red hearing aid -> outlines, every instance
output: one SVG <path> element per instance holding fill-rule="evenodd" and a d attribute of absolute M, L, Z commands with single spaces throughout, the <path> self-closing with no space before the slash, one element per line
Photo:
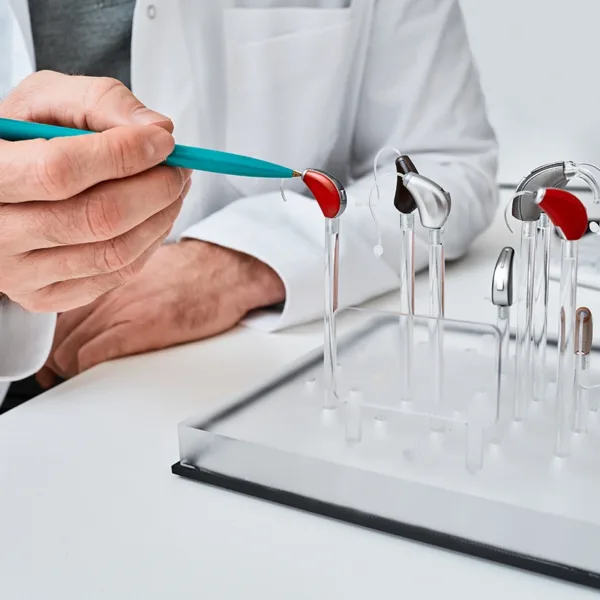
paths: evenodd
<path fill-rule="evenodd" d="M 322 171 L 314 169 L 307 169 L 302 174 L 302 180 L 311 192 L 322 210 L 323 214 L 326 218 L 335 218 L 341 216 L 346 207 L 347 201 L 346 193 L 344 188 L 340 182 L 332 176 Z"/>
<path fill-rule="evenodd" d="M 587 230 L 588 224 L 587 210 L 581 201 L 573 194 L 565 190 L 553 188 L 540 188 L 535 195 L 535 201 L 548 216 L 553 224 L 559 229 L 565 239 L 575 241 L 581 239 Z"/>

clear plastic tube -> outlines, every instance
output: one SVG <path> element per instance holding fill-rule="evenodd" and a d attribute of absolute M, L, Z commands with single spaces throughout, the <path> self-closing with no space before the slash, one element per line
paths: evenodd
<path fill-rule="evenodd" d="M 406 214 L 400 213 L 401 244 L 400 267 L 400 313 L 400 337 L 402 345 L 401 364 L 400 370 L 401 376 L 401 401 L 408 402 L 412 400 L 412 360 L 413 338 L 414 292 L 415 278 L 414 255 L 414 214 Z"/>
<path fill-rule="evenodd" d="M 329 409 L 337 408 L 336 386 L 337 347 L 335 313 L 338 303 L 339 242 L 339 234 L 340 228 L 339 219 L 325 219 L 325 295 L 324 318 L 324 379 L 325 389 L 324 408 Z"/>
<path fill-rule="evenodd" d="M 560 306 L 560 316 L 558 346 L 559 353 L 557 379 L 556 418 L 557 423 L 556 432 L 555 454 L 560 457 L 568 456 L 570 452 L 570 441 L 573 422 L 575 387 L 575 372 L 574 335 L 576 308 L 576 297 L 578 246 L 577 242 L 562 239 L 561 244 Z"/>
<path fill-rule="evenodd" d="M 534 271 L 535 247 L 535 235 L 536 221 L 526 221 L 522 223 L 521 242 L 519 258 L 519 277 L 517 289 L 517 331 L 515 357 L 515 372 L 514 421 L 522 421 L 526 418 L 528 402 L 532 395 L 531 351 Z"/>
<path fill-rule="evenodd" d="M 441 229 L 430 229 L 429 234 L 430 241 L 429 254 L 429 280 L 430 316 L 434 317 L 429 326 L 429 330 L 432 366 L 433 386 L 433 416 L 431 420 L 431 429 L 435 431 L 444 431 L 444 420 L 438 417 L 443 413 L 443 350 L 443 323 L 445 299 L 445 263 Z"/>
<path fill-rule="evenodd" d="M 589 367 L 589 355 L 581 354 L 575 355 L 576 369 L 576 390 L 575 407 L 574 430 L 577 433 L 586 433 L 588 429 L 589 412 L 591 408 L 590 403 L 590 391 L 587 387 L 588 383 Z"/>
<path fill-rule="evenodd" d="M 593 195 L 594 203 L 600 203 L 600 170 L 597 166 L 590 163 L 580 163 L 576 164 L 572 163 L 566 163 L 565 173 L 568 179 L 578 178 L 584 181 L 592 191 Z"/>
<path fill-rule="evenodd" d="M 542 401 L 546 398 L 547 381 L 546 364 L 547 330 L 549 287 L 550 247 L 551 240 L 550 233 L 551 224 L 547 215 L 543 212 L 537 224 L 534 277 L 533 317 L 532 340 L 533 345 L 532 354 L 532 370 L 534 381 L 533 396 L 534 400 Z"/>
<path fill-rule="evenodd" d="M 498 306 L 497 327 L 500 333 L 500 343 L 501 371 L 506 372 L 508 367 L 509 330 L 510 326 L 510 307 L 506 306 Z"/>

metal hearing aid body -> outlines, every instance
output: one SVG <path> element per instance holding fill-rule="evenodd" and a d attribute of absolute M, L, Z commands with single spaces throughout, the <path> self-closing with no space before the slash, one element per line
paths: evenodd
<path fill-rule="evenodd" d="M 501 368 L 506 370 L 508 355 L 508 349 L 510 322 L 510 308 L 513 303 L 513 271 L 515 250 L 510 247 L 505 247 L 500 253 L 494 269 L 492 281 L 492 302 L 498 309 L 497 324 L 501 337 L 500 341 L 501 345 Z"/>
<path fill-rule="evenodd" d="M 511 247 L 505 247 L 499 254 L 494 271 L 492 285 L 492 301 L 494 305 L 500 308 L 507 308 L 513 305 L 513 271 L 515 250 Z"/>
<path fill-rule="evenodd" d="M 515 194 L 528 191 L 535 192 L 540 188 L 560 188 L 566 185 L 569 178 L 567 174 L 567 163 L 563 162 L 555 162 L 540 166 L 533 170 L 520 181 L 516 189 Z M 514 218 L 520 221 L 537 221 L 542 213 L 540 208 L 531 195 L 524 194 L 514 197 L 512 205 L 512 214 Z"/>
<path fill-rule="evenodd" d="M 437 184 L 431 180 L 416 173 L 407 173 L 403 179 L 403 184 L 413 197 L 423 226 L 428 229 L 441 229 L 445 224 L 448 218 L 451 207 L 451 199 L 450 194 Z"/>

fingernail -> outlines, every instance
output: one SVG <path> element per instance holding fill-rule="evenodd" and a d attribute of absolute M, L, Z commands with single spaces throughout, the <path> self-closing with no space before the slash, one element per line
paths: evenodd
<path fill-rule="evenodd" d="M 192 169 L 183 168 L 181 169 L 182 173 L 184 182 L 189 182 L 192 177 L 193 173 Z"/>
<path fill-rule="evenodd" d="M 173 131 L 173 123 L 168 117 L 145 107 L 136 108 L 131 115 L 131 120 L 133 124 L 146 125 L 157 125 L 171 132 Z"/>
<path fill-rule="evenodd" d="M 174 150 L 174 140 L 171 134 L 161 127 L 149 126 L 148 137 L 146 145 L 146 149 L 149 159 L 157 159 L 157 163 L 163 160 Z"/>

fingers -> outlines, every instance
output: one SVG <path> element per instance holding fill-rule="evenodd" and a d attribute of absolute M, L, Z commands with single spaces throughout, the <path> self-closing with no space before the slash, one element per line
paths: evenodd
<path fill-rule="evenodd" d="M 90 315 L 96 311 L 109 295 L 105 295 L 94 302 L 73 310 L 63 313 L 58 318 L 52 348 L 44 368 L 49 370 L 53 373 L 64 378 L 67 377 L 66 368 L 59 366 L 55 360 L 55 356 L 56 350 L 62 346 L 65 341 Z M 96 323 L 98 319 L 93 319 L 91 323 Z M 46 379 L 45 374 L 41 374 L 42 379 Z M 62 361 L 61 365 L 66 365 L 66 361 Z"/>
<path fill-rule="evenodd" d="M 32 312 L 65 312 L 88 304 L 114 288 L 120 287 L 139 273 L 155 251 L 159 248 L 169 234 L 170 228 L 144 252 L 128 266 L 116 272 L 84 278 L 58 282 L 32 293 L 11 295 L 11 299 L 18 303 L 26 309 Z"/>
<path fill-rule="evenodd" d="M 120 324 L 108 330 L 93 338 L 83 346 L 77 353 L 77 360 L 78 372 L 82 372 L 104 362 L 115 359 L 152 350 L 153 348 L 148 345 L 148 341 L 138 336 L 133 336 L 129 334 L 127 324 Z"/>
<path fill-rule="evenodd" d="M 47 366 L 43 366 L 38 372 L 35 376 L 38 383 L 42 388 L 47 390 L 52 387 L 55 383 L 57 379 L 57 375 L 52 369 Z"/>
<path fill-rule="evenodd" d="M 0 203 L 17 203 L 35 200 L 47 201 L 66 200 L 101 182 L 120 179 L 144 172 L 164 161 L 174 148 L 174 141 L 170 133 L 159 127 L 152 126 L 117 127 L 102 133 L 48 140 L 34 140 L 18 142 L 0 141 Z"/>
<path fill-rule="evenodd" d="M 137 259 L 158 239 L 163 237 L 164 233 L 170 230 L 181 209 L 182 203 L 190 184 L 189 181 L 178 200 L 132 229 L 121 235 L 106 241 L 32 251 L 14 265 L 15 277 L 26 269 L 28 274 L 27 281 L 21 284 L 21 290 L 33 292 L 59 282 L 95 276 L 107 273 L 122 272 Z"/>
<path fill-rule="evenodd" d="M 50 204 L 42 202 L 0 206 L 0 241 L 15 254 L 63 245 L 81 244 L 112 239 L 127 232 L 171 204 L 181 196 L 191 178 L 189 172 L 167 167 L 157 167 L 147 172 L 119 181 L 106 182 L 68 200 Z"/>
<path fill-rule="evenodd" d="M 174 127 L 168 118 L 145 107 L 131 92 L 126 86 L 114 79 L 63 75 L 52 71 L 41 71 L 28 77 L 10 94 L 0 103 L 0 117 L 26 120 L 96 131 L 102 131 L 115 127 L 135 124 L 140 125 L 157 124 L 172 133 Z"/>

